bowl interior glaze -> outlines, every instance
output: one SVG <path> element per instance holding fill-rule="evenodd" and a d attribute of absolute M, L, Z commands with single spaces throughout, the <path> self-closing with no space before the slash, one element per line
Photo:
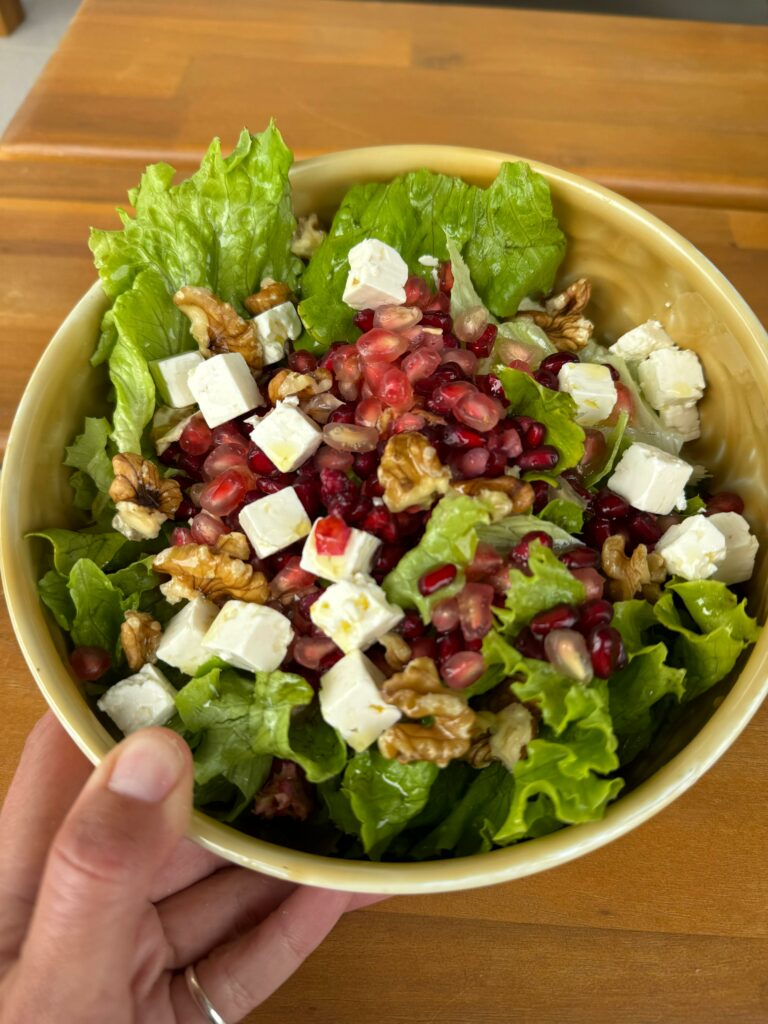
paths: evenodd
<path fill-rule="evenodd" d="M 764 621 L 767 601 L 768 481 L 768 340 L 754 314 L 716 268 L 681 236 L 629 201 L 575 175 L 532 162 L 551 184 L 556 212 L 570 244 L 559 276 L 561 283 L 583 275 L 593 280 L 592 316 L 600 337 L 609 339 L 652 316 L 662 321 L 677 342 L 696 351 L 702 360 L 709 385 L 702 407 L 703 434 L 688 456 L 711 469 L 715 488 L 738 490 L 745 498 L 748 516 L 763 548 L 749 590 L 751 611 Z M 607 810 L 605 819 L 487 854 L 423 864 L 380 864 L 336 860 L 286 849 L 249 837 L 196 812 L 189 832 L 194 839 L 231 861 L 295 882 L 349 890 L 388 893 L 435 892 L 474 887 L 517 878 L 563 863 L 617 838 L 663 808 L 687 788 L 728 748 L 755 712 L 766 692 L 768 637 L 764 634 L 737 675 L 687 707 L 674 731 L 664 737 L 635 770 L 627 792 Z M 64 637 L 37 599 L 36 582 L 44 560 L 44 544 L 23 542 L 26 532 L 52 525 L 71 525 L 70 492 L 61 462 L 63 449 L 81 428 L 83 416 L 105 412 L 106 372 L 89 364 L 106 301 L 98 283 L 78 303 L 46 349 L 23 395 L 9 440 L 0 492 L 0 537 L 5 591 L 14 627 L 25 658 L 48 703 L 84 753 L 96 763 L 115 742 L 90 709 L 66 666 Z M 349 186 L 358 181 L 386 179 L 423 166 L 487 186 L 507 155 L 458 147 L 389 146 L 335 153 L 301 162 L 291 171 L 297 213 L 316 211 L 327 220 Z"/>

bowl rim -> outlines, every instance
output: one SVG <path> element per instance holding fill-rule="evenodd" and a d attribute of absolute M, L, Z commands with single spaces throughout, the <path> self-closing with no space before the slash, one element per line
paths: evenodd
<path fill-rule="evenodd" d="M 521 878 L 571 861 L 615 840 L 658 813 L 693 785 L 737 739 L 768 693 L 768 629 L 761 635 L 730 691 L 702 729 L 676 755 L 639 786 L 609 806 L 602 820 L 570 826 L 535 840 L 468 857 L 412 863 L 386 863 L 335 859 L 281 847 L 249 836 L 194 810 L 187 835 L 210 851 L 233 863 L 293 882 L 350 891 L 390 894 L 430 893 L 475 888 Z M 742 329 L 754 342 L 754 355 L 762 354 L 768 376 L 768 337 L 753 311 L 726 278 L 695 246 L 657 217 L 609 189 L 580 176 L 534 160 L 525 161 L 552 181 L 619 209 L 644 235 L 661 237 L 704 279 L 740 320 Z M 493 173 L 501 161 L 526 158 L 472 147 L 404 144 L 337 151 L 299 161 L 291 169 L 292 183 L 300 186 L 303 175 L 333 174 L 341 163 L 352 182 L 369 176 L 373 166 L 380 181 L 406 168 L 452 166 L 447 172 L 462 176 L 461 167 L 472 161 Z M 41 666 L 46 659 L 40 638 L 21 613 L 24 570 L 19 553 L 20 546 L 7 530 L 0 530 L 0 567 L 9 615 L 19 647 L 44 698 L 77 746 L 96 765 L 115 743 L 101 726 L 86 738 L 75 726 L 56 691 L 61 687 L 46 680 Z M 20 469 L 19 438 L 36 405 L 36 394 L 57 361 L 62 334 L 88 310 L 109 304 L 97 280 L 69 313 L 44 350 L 25 387 L 10 430 L 0 488 L 0 524 L 8 521 L 7 511 L 13 498 L 11 481 Z"/>

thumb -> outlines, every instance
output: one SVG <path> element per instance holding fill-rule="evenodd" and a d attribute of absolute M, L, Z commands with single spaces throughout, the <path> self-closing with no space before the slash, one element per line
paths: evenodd
<path fill-rule="evenodd" d="M 38 978 L 56 979 L 50 996 L 61 1008 L 82 1007 L 86 988 L 88 1000 L 114 999 L 121 980 L 131 985 L 130 966 L 137 961 L 141 928 L 155 874 L 172 853 L 187 828 L 192 802 L 192 768 L 190 750 L 180 737 L 165 729 L 143 729 L 118 745 L 93 773 L 56 835 L 48 857 L 22 959 L 22 977 L 25 961 Z M 80 965 L 81 971 L 61 971 L 62 954 L 69 964 Z M 82 969 L 87 971 L 87 986 L 83 985 Z M 61 986 L 71 987 L 72 992 L 63 992 Z"/>

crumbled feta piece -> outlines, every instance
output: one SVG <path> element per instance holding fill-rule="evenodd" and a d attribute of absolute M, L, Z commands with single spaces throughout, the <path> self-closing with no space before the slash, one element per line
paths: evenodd
<path fill-rule="evenodd" d="M 367 532 L 352 528 L 344 552 L 339 555 L 322 554 L 317 551 L 315 536 L 316 521 L 303 548 L 300 565 L 302 569 L 324 579 L 335 581 L 350 579 L 357 573 L 368 574 L 371 569 L 375 552 L 381 543 L 379 539 Z"/>
<path fill-rule="evenodd" d="M 536 311 L 541 312 L 545 312 L 545 306 L 540 302 L 530 297 L 525 297 L 519 301 L 518 312 Z"/>
<path fill-rule="evenodd" d="M 337 582 L 328 587 L 310 607 L 310 616 L 315 625 L 334 641 L 345 654 L 355 650 L 364 650 L 401 621 L 404 615 L 402 609 L 389 604 L 383 590 L 369 577 L 357 573 L 352 579 Z"/>
<path fill-rule="evenodd" d="M 172 718 L 176 710 L 175 701 L 176 691 L 163 674 L 154 665 L 145 664 L 138 672 L 120 681 L 109 688 L 97 702 L 98 708 L 108 715 L 122 732 L 127 735 L 141 728 L 155 726 L 162 726 Z"/>
<path fill-rule="evenodd" d="M 505 765 L 510 772 L 522 757 L 527 745 L 534 738 L 534 720 L 530 711 L 523 704 L 516 703 L 509 705 L 493 716 L 493 722 L 490 727 L 490 750 L 494 757 Z"/>
<path fill-rule="evenodd" d="M 278 362 L 285 357 L 285 352 L 284 343 L 276 341 L 271 341 L 267 342 L 262 342 L 262 358 L 264 366 L 268 366 Z"/>
<path fill-rule="evenodd" d="M 322 438 L 322 433 L 313 420 L 288 399 L 277 403 L 273 410 L 263 417 L 251 433 L 251 439 L 267 456 L 281 472 L 289 472 L 299 467 L 311 457 L 320 445 Z"/>
<path fill-rule="evenodd" d="M 279 344 L 282 349 L 288 339 L 294 340 L 298 339 L 302 332 L 302 323 L 292 302 L 286 301 L 268 309 L 258 314 L 252 319 L 262 346 L 269 344 Z"/>
<path fill-rule="evenodd" d="M 725 558 L 718 566 L 713 579 L 730 585 L 746 581 L 751 578 L 759 545 L 757 538 L 751 534 L 748 522 L 741 514 L 734 512 L 713 513 L 708 520 L 719 530 L 725 539 L 726 547 Z"/>
<path fill-rule="evenodd" d="M 219 611 L 216 605 L 203 597 L 198 597 L 188 603 L 183 609 L 170 619 L 166 626 L 157 649 L 157 657 L 164 662 L 179 669 L 189 675 L 193 675 L 212 656 L 210 651 L 202 647 L 203 640 Z"/>
<path fill-rule="evenodd" d="M 209 427 L 213 428 L 254 409 L 264 403 L 257 385 L 243 356 L 238 353 L 222 353 L 205 360 L 189 375 L 188 382 L 190 391 Z"/>
<path fill-rule="evenodd" d="M 112 519 L 111 527 L 131 541 L 140 541 L 158 538 L 162 524 L 169 518 L 162 511 L 143 506 L 131 501 L 118 501 L 116 505 L 117 514 Z"/>
<path fill-rule="evenodd" d="M 352 308 L 358 310 L 368 308 L 376 309 L 384 305 L 399 305 L 405 303 L 405 286 L 408 276 L 408 266 L 395 249 L 378 239 L 366 239 L 350 249 L 348 256 L 350 268 L 343 295 L 343 301 Z"/>
<path fill-rule="evenodd" d="M 684 489 L 692 473 L 692 466 L 685 461 L 653 446 L 637 442 L 633 444 L 624 452 L 607 484 L 609 488 L 640 510 L 664 515 L 669 514 L 683 495 Z"/>
<path fill-rule="evenodd" d="M 203 638 L 203 647 L 232 666 L 251 671 L 272 671 L 278 668 L 285 656 L 295 633 L 287 617 L 269 607 L 237 600 L 228 600 Z"/>
<path fill-rule="evenodd" d="M 700 419 L 696 406 L 674 405 L 668 405 L 660 410 L 659 416 L 663 425 L 678 432 L 686 442 L 697 439 L 700 435 Z"/>
<path fill-rule="evenodd" d="M 166 404 L 174 408 L 182 408 L 196 403 L 195 399 L 190 390 L 188 380 L 189 376 L 204 360 L 202 354 L 198 350 L 187 352 L 150 363 L 150 369 L 159 393 Z"/>
<path fill-rule="evenodd" d="M 616 387 L 608 367 L 603 364 L 570 362 L 563 364 L 558 374 L 560 389 L 572 397 L 577 407 L 575 418 L 578 423 L 584 426 L 593 426 L 609 417 L 616 402 L 617 394 Z"/>
<path fill-rule="evenodd" d="M 294 487 L 287 487 L 244 506 L 239 515 L 240 525 L 256 551 L 259 558 L 265 558 L 307 536 L 311 528 L 311 521 Z"/>
<path fill-rule="evenodd" d="M 650 320 L 627 332 L 608 348 L 611 353 L 626 360 L 639 360 L 645 358 L 655 351 L 667 348 L 674 348 L 675 344 L 659 321 Z"/>
<path fill-rule="evenodd" d="M 439 260 L 435 256 L 426 254 L 418 257 L 418 263 L 424 267 L 435 268 L 439 267 Z"/>
<path fill-rule="evenodd" d="M 694 515 L 685 519 L 679 524 L 670 527 L 663 535 L 656 545 L 655 552 L 661 555 L 670 574 L 679 576 L 687 580 L 701 580 L 710 578 L 716 571 L 719 564 L 724 560 L 726 553 L 726 541 L 719 529 L 704 515 Z"/>
<path fill-rule="evenodd" d="M 670 405 L 689 405 L 698 401 L 703 395 L 705 384 L 702 368 L 698 358 L 693 351 L 674 348 L 654 351 L 638 365 L 638 379 L 646 397 L 653 408 L 660 410 Z"/>
<path fill-rule="evenodd" d="M 387 729 L 396 723 L 402 715 L 399 709 L 386 703 L 378 688 L 385 678 L 383 673 L 361 652 L 353 651 L 340 660 L 327 672 L 321 676 L 319 698 L 322 717 L 327 723 L 338 731 L 346 742 L 358 753 L 366 749 Z"/>

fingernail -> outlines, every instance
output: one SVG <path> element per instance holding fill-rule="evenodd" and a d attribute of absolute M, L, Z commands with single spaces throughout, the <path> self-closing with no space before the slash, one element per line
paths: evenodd
<path fill-rule="evenodd" d="M 183 755 L 174 741 L 160 732 L 154 730 L 150 732 L 139 732 L 125 741 L 109 778 L 108 788 L 118 794 L 149 803 L 161 802 L 179 782 L 184 766 Z"/>

